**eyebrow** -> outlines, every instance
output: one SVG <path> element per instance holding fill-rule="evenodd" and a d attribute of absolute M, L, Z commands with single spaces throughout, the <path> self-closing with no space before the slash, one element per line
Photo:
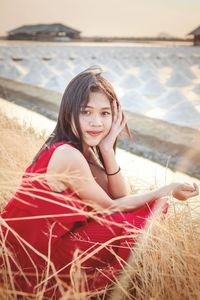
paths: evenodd
<path fill-rule="evenodd" d="M 85 106 L 81 106 L 81 108 L 89 108 L 94 109 L 95 107 L 87 105 L 84 107 Z M 99 108 L 102 110 L 111 110 L 111 107 L 101 107 L 103 108 Z"/>

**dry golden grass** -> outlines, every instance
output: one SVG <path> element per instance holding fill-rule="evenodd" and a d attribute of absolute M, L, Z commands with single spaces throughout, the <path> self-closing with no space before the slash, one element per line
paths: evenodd
<path fill-rule="evenodd" d="M 172 204 L 170 212 L 165 218 L 159 217 L 154 218 L 146 229 L 141 235 L 131 254 L 129 259 L 116 282 L 109 293 L 105 290 L 102 294 L 101 299 L 123 300 L 125 299 L 150 300 L 183 300 L 190 299 L 199 300 L 200 298 L 200 217 L 188 203 L 176 202 Z M 2 208 L 10 199 L 20 181 L 23 171 L 30 162 L 44 141 L 44 136 L 38 136 L 33 129 L 18 125 L 17 121 L 6 118 L 3 113 L 0 113 L 0 132 L 1 136 L 0 153 L 0 208 Z M 80 285 L 83 280 L 83 275 L 80 270 L 80 266 L 82 259 L 77 252 L 75 254 L 76 258 L 80 258 L 72 265 L 71 272 L 72 285 L 67 291 L 63 292 L 62 300 L 67 299 L 79 299 L 83 300 L 87 299 L 91 296 L 84 292 L 84 285 Z M 12 280 L 12 275 L 10 270 L 2 269 L 3 274 L 9 273 L 0 290 L 0 299 L 10 299 L 12 300 L 17 298 Z M 50 267 L 53 269 L 49 262 L 46 274 L 43 278 L 40 291 L 33 298 L 22 294 L 25 299 L 44 299 L 45 278 L 47 278 Z M 58 282 L 61 292 L 63 289 L 62 282 Z M 196 202 L 200 200 L 198 196 Z M 96 295 L 96 299 L 101 298 Z"/>
<path fill-rule="evenodd" d="M 0 199 L 1 197 L 0 205 L 2 209 L 2 207 L 14 192 L 21 179 L 24 169 L 28 166 L 36 153 L 43 143 L 44 141 L 44 136 L 40 136 L 35 132 L 33 128 L 28 128 L 25 126 L 20 126 L 16 120 L 11 120 L 5 116 L 1 111 L 0 113 L 0 134 L 1 138 L 0 149 Z"/>
<path fill-rule="evenodd" d="M 128 262 L 127 269 L 122 274 L 119 280 L 119 284 L 111 295 L 110 299 L 120 300 L 129 299 L 135 299 L 140 300 L 147 299 L 172 300 L 200 299 L 200 257 L 199 253 L 200 249 L 200 218 L 192 218 L 192 210 L 190 206 L 185 205 L 181 207 L 178 205 L 173 207 L 174 211 L 161 222 L 157 219 L 154 219 L 148 230 L 146 230 L 137 246 L 133 250 Z M 125 290 L 127 294 L 123 291 Z"/>

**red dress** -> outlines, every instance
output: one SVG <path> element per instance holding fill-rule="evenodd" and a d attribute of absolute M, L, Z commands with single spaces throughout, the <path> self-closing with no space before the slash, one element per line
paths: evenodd
<path fill-rule="evenodd" d="M 107 285 L 111 283 L 129 256 L 130 250 L 130 246 L 134 244 L 134 239 L 129 237 L 127 229 L 142 229 L 145 225 L 148 218 L 151 214 L 156 202 L 156 200 L 136 210 L 129 212 L 106 214 L 99 214 L 94 217 L 89 216 L 90 210 L 73 191 L 68 188 L 63 192 L 60 193 L 52 192 L 44 178 L 49 161 L 55 149 L 66 142 L 57 142 L 48 149 L 43 150 L 34 164 L 29 166 L 26 170 L 19 188 L 14 196 L 6 206 L 1 214 L 1 216 L 5 222 L 2 227 L 3 236 L 6 241 L 5 245 L 9 250 L 11 254 L 5 264 L 9 264 L 14 276 L 13 278 L 16 290 L 31 293 L 38 293 L 45 286 L 41 284 L 45 278 L 49 277 L 45 289 L 45 294 L 52 299 L 57 299 L 62 292 L 59 287 L 58 282 L 58 278 L 62 283 L 65 291 L 73 282 L 72 270 L 71 268 L 73 259 L 76 259 L 77 255 L 81 255 L 81 268 L 87 276 L 85 283 L 84 289 L 88 291 L 92 291 L 103 288 Z M 105 247 L 101 245 L 107 243 Z"/>

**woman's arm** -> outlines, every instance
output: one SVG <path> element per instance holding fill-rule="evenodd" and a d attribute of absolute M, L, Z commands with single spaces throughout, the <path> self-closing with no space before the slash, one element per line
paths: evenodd
<path fill-rule="evenodd" d="M 109 193 L 113 199 L 119 198 L 125 196 L 126 196 L 130 193 L 130 189 L 128 184 L 125 180 L 123 176 L 121 171 L 117 172 L 119 170 L 119 166 L 116 160 L 115 154 L 113 149 L 109 150 L 111 151 L 103 151 L 102 149 L 101 153 L 104 161 L 106 171 L 108 174 L 112 174 L 116 172 L 118 173 L 114 175 L 109 175 L 107 176 L 108 184 L 108 189 Z"/>
<path fill-rule="evenodd" d="M 107 136 L 98 144 L 104 163 L 106 171 L 107 174 L 111 174 L 116 173 L 119 169 L 119 165 L 117 164 L 114 151 L 113 146 L 117 138 L 126 125 L 126 119 L 120 105 L 118 107 L 116 101 L 113 101 L 112 106 L 113 116 L 113 120 L 111 129 Z M 128 195 L 130 191 L 129 187 L 122 174 L 122 172 L 118 172 L 117 174 L 113 175 L 107 175 L 108 181 L 108 189 L 111 196 L 114 199 Z"/>
<path fill-rule="evenodd" d="M 117 198 L 117 202 L 118 208 L 119 206 L 121 210 L 127 210 L 132 209 L 133 205 L 133 201 L 137 207 L 134 208 L 136 208 L 141 206 L 150 201 L 154 199 L 160 199 L 167 196 L 172 196 L 179 200 L 185 201 L 189 198 L 196 196 L 199 194 L 199 189 L 196 183 L 192 185 L 185 183 L 172 183 L 170 184 L 169 184 L 149 192 L 139 195 L 128 196 L 118 199 Z"/>
<path fill-rule="evenodd" d="M 67 187 L 69 187 L 78 194 L 81 199 L 93 207 L 97 210 L 105 209 L 126 211 L 135 209 L 154 199 L 160 198 L 171 194 L 178 199 L 185 200 L 191 197 L 198 195 L 198 189 L 197 185 L 192 186 L 187 184 L 173 183 L 147 193 L 139 195 L 131 195 L 119 198 L 113 201 L 94 179 L 88 164 L 81 152 L 69 145 L 62 145 L 55 150 L 48 165 L 47 173 L 59 175 L 59 180 Z"/>

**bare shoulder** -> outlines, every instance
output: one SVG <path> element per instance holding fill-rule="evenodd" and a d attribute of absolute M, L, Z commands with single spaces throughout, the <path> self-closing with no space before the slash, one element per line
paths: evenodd
<path fill-rule="evenodd" d="M 96 206 L 106 208 L 112 206 L 112 200 L 109 196 L 101 187 L 95 180 L 89 166 L 87 161 L 81 152 L 75 148 L 69 145 L 65 144 L 66 145 L 59 146 L 54 152 L 49 162 L 47 170 L 47 174 L 50 176 L 47 176 L 47 181 L 52 190 L 57 191 L 62 191 L 69 187 L 71 190 L 75 191 L 78 196 L 84 201 L 89 204 L 95 207 Z"/>
<path fill-rule="evenodd" d="M 50 171 L 63 172 L 64 170 L 77 165 L 85 164 L 87 163 L 86 160 L 81 152 L 77 149 L 72 146 L 67 144 L 63 144 L 55 149 L 54 153 L 53 153 L 48 165 L 48 171 Z"/>

